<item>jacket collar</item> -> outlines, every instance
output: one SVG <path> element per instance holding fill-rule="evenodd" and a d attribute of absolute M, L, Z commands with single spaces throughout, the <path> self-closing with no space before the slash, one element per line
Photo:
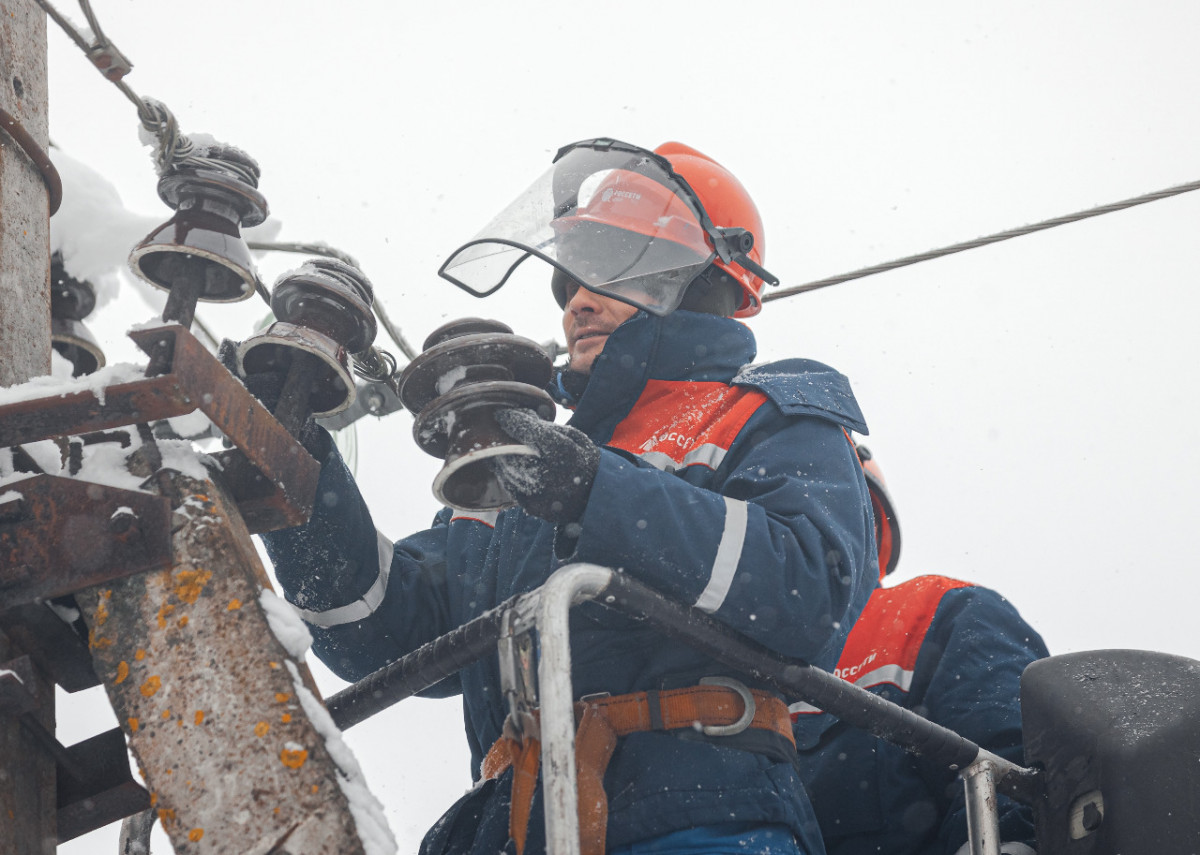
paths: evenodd
<path fill-rule="evenodd" d="M 578 398 L 567 397 L 564 403 L 575 410 L 569 423 L 602 442 L 608 439 L 617 425 L 629 412 L 649 380 L 700 381 L 728 382 L 741 367 L 753 361 L 757 350 L 754 336 L 747 326 L 736 320 L 678 309 L 664 318 L 640 311 L 617 328 L 609 337 L 602 352 L 595 361 L 586 387 Z M 560 391 L 565 391 L 560 377 L 555 378 Z"/>

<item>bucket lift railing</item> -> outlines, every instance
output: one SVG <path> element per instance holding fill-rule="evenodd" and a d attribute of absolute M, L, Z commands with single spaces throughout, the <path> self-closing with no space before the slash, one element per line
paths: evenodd
<path fill-rule="evenodd" d="M 541 588 L 513 598 L 329 698 L 326 703 L 335 721 L 343 730 L 401 700 L 414 695 L 499 648 L 502 684 L 511 711 L 539 705 L 547 848 L 554 855 L 578 855 L 580 850 L 575 769 L 575 726 L 568 623 L 570 607 L 590 600 L 648 622 L 666 635 L 685 642 L 719 662 L 793 699 L 800 699 L 941 766 L 960 772 L 963 777 L 972 855 L 1000 855 L 996 794 L 1001 791 L 1027 804 L 1037 798 L 1039 774 L 998 757 L 952 731 L 809 664 L 783 657 L 693 608 L 668 599 L 627 575 L 598 565 L 574 564 L 557 570 Z M 532 672 L 532 630 L 537 630 L 539 651 L 535 694 Z"/>

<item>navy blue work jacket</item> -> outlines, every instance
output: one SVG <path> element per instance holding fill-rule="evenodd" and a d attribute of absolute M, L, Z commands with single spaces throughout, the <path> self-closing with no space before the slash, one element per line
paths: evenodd
<path fill-rule="evenodd" d="M 997 755 L 1019 764 L 1023 762 L 1019 691 L 1020 674 L 1030 662 L 1048 655 L 1044 642 L 1006 599 L 991 590 L 941 576 L 922 576 L 894 586 L 877 589 L 851 632 L 837 665 L 836 674 L 952 730 Z M 968 842 L 963 785 L 954 772 L 926 762 L 862 730 L 852 728 L 805 704 L 792 704 L 800 772 L 812 799 L 829 855 L 952 855 Z M 1000 795 L 999 802 L 1001 842 L 1034 846 L 1032 810 Z"/>
<path fill-rule="evenodd" d="M 670 597 L 696 606 L 779 653 L 832 668 L 846 631 L 864 605 L 878 577 L 870 502 L 856 454 L 846 432 L 867 430 L 846 378 L 820 363 L 797 359 L 751 369 L 755 340 L 743 323 L 679 310 L 664 319 L 639 312 L 612 333 L 569 420 L 602 447 L 600 463 L 572 555 L 555 557 L 555 527 L 514 508 L 495 514 L 438 513 L 432 527 L 395 542 L 377 535 L 375 524 L 336 451 L 323 465 L 314 515 L 304 527 L 264 535 L 279 583 L 313 629 L 315 651 L 339 676 L 354 681 L 518 594 L 538 587 L 562 564 L 581 560 L 622 570 Z M 622 738 L 606 774 L 611 847 L 687 828 L 726 822 L 787 825 L 809 853 L 820 853 L 819 835 L 791 757 L 736 747 L 738 737 L 698 738 L 692 733 L 646 732 Z M 597 603 L 578 607 L 572 615 L 573 687 L 577 696 L 694 685 L 701 677 L 731 673 L 703 655 Z M 482 783 L 435 827 L 426 851 L 493 851 L 506 815 L 508 774 L 498 782 Z M 505 713 L 496 659 L 488 657 L 438 685 L 431 694 L 461 693 L 475 779 L 485 751 L 500 736 Z M 540 800 L 536 798 L 527 851 L 536 852 L 541 836 Z"/>

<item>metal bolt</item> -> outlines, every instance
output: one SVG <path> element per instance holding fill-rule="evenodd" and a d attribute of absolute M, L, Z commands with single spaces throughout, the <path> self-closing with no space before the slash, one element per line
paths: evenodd
<path fill-rule="evenodd" d="M 125 535 L 131 532 L 130 536 L 136 536 L 136 531 L 134 525 L 138 518 L 136 514 L 128 508 L 123 507 L 116 510 L 111 516 L 108 524 L 110 532 L 117 535 Z"/>

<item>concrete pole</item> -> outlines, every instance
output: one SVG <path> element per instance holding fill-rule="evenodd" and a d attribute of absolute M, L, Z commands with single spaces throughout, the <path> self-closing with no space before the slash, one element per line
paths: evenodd
<path fill-rule="evenodd" d="M 236 507 L 216 484 L 165 470 L 176 518 L 172 537 L 175 566 L 82 591 L 75 596 L 89 628 L 93 660 L 148 786 L 159 819 L 177 853 L 235 853 L 239 855 L 360 855 L 363 851 L 348 800 L 339 787 L 337 766 L 301 703 L 301 682 L 308 674 L 270 630 L 259 595 L 270 583 Z"/>
<path fill-rule="evenodd" d="M 10 136 L 0 130 L 0 386 L 10 386 L 50 372 L 49 232 L 48 195 L 41 173 Z M 18 121 L 44 151 L 48 150 L 46 19 L 35 0 L 2 0 L 0 20 L 0 107 Z"/>
<path fill-rule="evenodd" d="M 50 372 L 49 248 L 48 195 L 40 172 L 10 136 L 0 129 L 0 386 L 10 386 Z M 56 847 L 56 809 L 55 764 L 50 755 L 34 742 L 16 717 L 0 711 L 0 852 L 53 855 Z M 13 117 L 42 148 L 48 148 L 46 19 L 34 0 L 2 0 L 0 12 L 0 108 Z M 46 732 L 54 732 L 54 686 L 39 675 L 34 690 L 41 703 L 35 715 Z M 23 653 L 0 630 L 0 666 Z"/>

